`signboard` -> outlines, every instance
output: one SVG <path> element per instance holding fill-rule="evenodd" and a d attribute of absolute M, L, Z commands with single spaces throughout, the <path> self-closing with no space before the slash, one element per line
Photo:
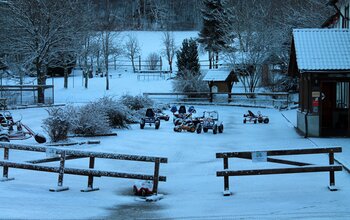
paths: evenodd
<path fill-rule="evenodd" d="M 267 152 L 261 151 L 256 151 L 251 153 L 252 157 L 252 162 L 267 162 Z"/>
<path fill-rule="evenodd" d="M 319 91 L 313 91 L 312 94 L 312 98 L 317 98 L 321 96 L 319 95 L 321 95 Z"/>
<path fill-rule="evenodd" d="M 57 156 L 56 149 L 54 148 L 47 148 L 46 151 L 46 157 L 56 157 Z"/>

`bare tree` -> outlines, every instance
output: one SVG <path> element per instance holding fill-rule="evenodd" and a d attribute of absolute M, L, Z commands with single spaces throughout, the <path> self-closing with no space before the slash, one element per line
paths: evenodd
<path fill-rule="evenodd" d="M 156 70 L 159 65 L 158 64 L 160 56 L 157 53 L 153 52 L 149 54 L 147 58 L 147 62 L 149 70 Z"/>
<path fill-rule="evenodd" d="M 137 71 L 136 70 L 135 65 L 135 57 L 140 54 L 141 50 L 138 40 L 135 35 L 131 35 L 131 34 L 127 36 L 128 38 L 125 44 L 125 48 L 124 52 L 126 55 L 130 60 L 132 64 L 133 72 Z"/>
<path fill-rule="evenodd" d="M 168 32 L 164 32 L 163 35 L 163 44 L 165 48 L 164 47 L 163 54 L 165 55 L 168 62 L 170 68 L 170 72 L 172 73 L 172 69 L 173 59 L 175 55 L 176 51 L 176 47 L 173 33 Z"/>

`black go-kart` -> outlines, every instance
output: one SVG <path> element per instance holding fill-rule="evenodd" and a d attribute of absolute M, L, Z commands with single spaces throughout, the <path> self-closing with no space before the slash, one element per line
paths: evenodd
<path fill-rule="evenodd" d="M 243 115 L 244 119 L 243 118 L 243 123 L 245 123 L 250 122 L 256 124 L 257 122 L 260 123 L 265 123 L 265 124 L 269 123 L 269 119 L 268 116 L 266 116 L 262 115 L 260 111 L 257 112 L 257 114 L 254 114 L 252 111 L 248 110 L 248 113 Z"/>
<path fill-rule="evenodd" d="M 145 125 L 148 124 L 150 125 L 148 126 L 152 126 L 153 123 L 155 127 L 155 129 L 159 129 L 160 125 L 160 120 L 156 115 L 153 109 L 152 108 L 148 108 L 146 111 L 146 113 L 145 117 L 141 118 L 140 123 L 140 128 L 143 129 L 144 129 Z"/>
<path fill-rule="evenodd" d="M 211 129 L 213 130 L 213 134 L 222 133 L 223 133 L 224 127 L 222 122 L 219 123 L 219 115 L 217 111 L 204 111 L 203 113 L 202 122 L 202 126 L 203 132 L 207 133 L 209 129 Z"/>

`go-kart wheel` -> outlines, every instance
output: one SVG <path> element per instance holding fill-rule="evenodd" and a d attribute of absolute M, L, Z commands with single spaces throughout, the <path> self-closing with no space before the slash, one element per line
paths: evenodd
<path fill-rule="evenodd" d="M 169 119 L 171 118 L 167 117 L 166 116 L 165 121 L 169 121 Z"/>
<path fill-rule="evenodd" d="M 140 125 L 140 129 L 144 129 L 145 125 L 145 121 L 142 119 L 141 118 Z"/>
<path fill-rule="evenodd" d="M 266 124 L 269 123 L 269 118 L 265 118 L 263 122 Z"/>
<path fill-rule="evenodd" d="M 9 137 L 6 135 L 2 135 L 0 138 L 0 142 L 10 142 Z"/>
<path fill-rule="evenodd" d="M 137 195 L 137 187 L 135 186 L 133 186 L 133 191 L 134 195 Z"/>
<path fill-rule="evenodd" d="M 159 129 L 160 125 L 160 121 L 158 120 L 156 120 L 155 123 L 155 129 Z"/>
<path fill-rule="evenodd" d="M 204 127 L 203 128 L 203 132 L 206 133 L 208 132 L 208 128 Z"/>
<path fill-rule="evenodd" d="M 213 134 L 217 134 L 218 130 L 218 126 L 215 124 L 213 127 Z"/>
<path fill-rule="evenodd" d="M 244 118 L 243 123 L 246 123 L 248 121 L 245 119 Z"/>
<path fill-rule="evenodd" d="M 189 131 L 192 133 L 196 131 L 196 129 L 193 125 L 192 127 L 190 127 Z"/>
<path fill-rule="evenodd" d="M 254 121 L 254 124 L 258 123 L 257 122 L 256 118 Z"/>
<path fill-rule="evenodd" d="M 182 130 L 180 127 L 176 126 L 174 128 L 175 133 L 176 132 L 181 132 Z"/>
<path fill-rule="evenodd" d="M 174 124 L 176 126 L 181 124 L 181 119 L 175 119 Z"/>
<path fill-rule="evenodd" d="M 218 128 L 219 133 L 223 133 L 224 128 L 223 124 L 220 124 Z"/>
<path fill-rule="evenodd" d="M 141 196 L 144 197 L 148 194 L 147 193 L 145 189 L 141 189 Z"/>
<path fill-rule="evenodd" d="M 260 117 L 258 120 L 259 123 L 262 123 L 263 121 L 262 117 L 261 119 Z"/>
<path fill-rule="evenodd" d="M 202 130 L 202 128 L 201 124 L 198 124 L 196 130 L 197 134 L 200 134 Z"/>

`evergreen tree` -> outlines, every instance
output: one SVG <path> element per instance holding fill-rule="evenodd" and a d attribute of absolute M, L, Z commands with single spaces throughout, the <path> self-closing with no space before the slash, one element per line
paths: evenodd
<path fill-rule="evenodd" d="M 209 68 L 212 69 L 212 62 L 215 55 L 216 61 L 217 64 L 218 60 L 218 56 L 219 52 L 223 51 L 229 48 L 229 44 L 233 39 L 230 22 L 230 18 L 231 14 L 227 6 L 225 0 L 203 0 L 204 7 L 201 11 L 202 13 L 203 25 L 202 29 L 199 34 L 199 43 L 204 45 L 205 50 L 208 51 L 209 57 Z"/>
<path fill-rule="evenodd" d="M 179 51 L 178 50 L 176 54 L 177 58 L 177 63 L 178 71 L 177 76 L 180 78 L 184 78 L 186 74 L 184 73 L 190 72 L 193 76 L 200 75 L 200 67 L 198 53 L 198 47 L 196 41 L 191 38 L 189 39 L 184 39 L 182 45 L 182 46 Z"/>

